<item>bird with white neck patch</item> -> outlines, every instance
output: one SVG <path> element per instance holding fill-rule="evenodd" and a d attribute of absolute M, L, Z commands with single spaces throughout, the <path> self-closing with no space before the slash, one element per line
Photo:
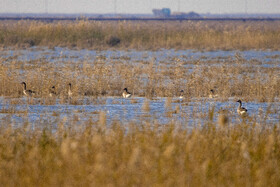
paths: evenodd
<path fill-rule="evenodd" d="M 23 88 L 23 94 L 26 96 L 31 97 L 35 95 L 35 92 L 31 90 L 27 90 L 27 87 L 25 82 L 20 83 L 22 84 Z"/>
<path fill-rule="evenodd" d="M 124 88 L 123 91 L 122 95 L 124 99 L 125 98 L 130 98 L 132 94 L 130 92 L 129 93 L 127 88 L 126 88 Z"/>
<path fill-rule="evenodd" d="M 240 100 L 236 101 L 240 104 L 239 105 L 237 109 L 237 113 L 242 116 L 245 116 L 247 113 L 247 109 L 243 107 L 242 106 L 242 101 Z"/>

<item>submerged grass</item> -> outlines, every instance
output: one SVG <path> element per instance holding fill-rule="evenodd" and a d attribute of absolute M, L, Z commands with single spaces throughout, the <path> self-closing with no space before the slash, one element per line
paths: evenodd
<path fill-rule="evenodd" d="M 94 122 L 90 120 L 81 125 L 76 125 L 74 121 L 70 124 L 65 125 L 62 120 L 54 132 L 48 124 L 45 129 L 32 128 L 27 122 L 23 127 L 13 128 L 7 124 L 0 127 L 0 183 L 4 186 L 107 186 L 227 186 L 280 186 L 280 137 L 279 124 L 273 127 L 262 124 L 248 125 L 244 123 L 232 125 L 223 125 L 219 127 L 211 123 L 202 128 L 196 128 L 188 130 L 173 124 L 163 125 L 152 124 L 140 125 L 130 124 L 126 125 L 116 122 L 109 126 L 104 125 L 105 114 L 101 112 L 99 121 Z"/>
<path fill-rule="evenodd" d="M 105 22 L 87 21 L 84 20 L 80 21 L 62 21 L 50 23 L 37 21 L 0 21 L 0 45 L 5 46 L 16 46 L 20 47 L 37 46 L 48 46 L 51 48 L 55 46 L 60 46 L 102 49 L 114 47 L 120 49 L 120 48 L 149 49 L 169 48 L 184 49 L 203 49 L 210 50 L 221 49 L 225 50 L 234 49 L 244 50 L 253 49 L 279 49 L 280 37 L 280 25 L 278 21 L 270 22 L 221 22 L 217 21 L 197 22 L 190 21 L 182 22 L 135 22 L 131 21 L 111 22 Z"/>

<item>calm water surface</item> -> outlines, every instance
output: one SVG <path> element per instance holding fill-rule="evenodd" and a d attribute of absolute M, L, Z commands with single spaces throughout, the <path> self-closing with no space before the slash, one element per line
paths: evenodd
<path fill-rule="evenodd" d="M 197 60 L 203 61 L 207 61 L 215 59 L 219 59 L 219 62 L 226 62 L 230 58 L 236 58 L 236 56 L 240 57 L 246 60 L 254 60 L 258 62 L 257 65 L 267 67 L 272 66 L 280 67 L 280 51 L 258 51 L 254 50 L 246 51 L 207 51 L 203 52 L 194 50 L 174 50 L 172 49 L 168 50 L 164 49 L 156 51 L 137 51 L 135 50 L 121 51 L 103 50 L 105 51 L 87 50 L 86 49 L 80 50 L 75 50 L 66 48 L 56 47 L 52 49 L 44 48 L 34 47 L 30 49 L 20 50 L 10 50 L 8 49 L 0 51 L 0 57 L 6 59 L 6 61 L 12 60 L 10 58 L 16 56 L 16 60 L 22 61 L 39 60 L 44 60 L 48 62 L 70 62 L 89 61 L 93 61 L 100 60 L 108 62 L 121 61 L 131 62 L 144 61 L 151 61 L 169 63 L 173 63 L 177 61 L 183 61 L 185 62 Z M 271 62 L 275 62 L 272 65 Z"/>
<path fill-rule="evenodd" d="M 59 99 L 56 100 L 56 104 L 50 105 L 44 105 L 38 104 L 28 105 L 25 97 L 18 99 L 9 99 L 11 100 L 18 100 L 18 104 L 10 104 L 11 102 L 6 98 L 0 97 L 0 123 L 3 123 L 8 120 L 11 124 L 18 125 L 28 122 L 32 124 L 44 124 L 44 123 L 56 125 L 59 121 L 65 121 L 70 124 L 75 119 L 77 124 L 84 122 L 90 119 L 94 121 L 98 121 L 100 111 L 106 112 L 106 115 L 108 124 L 115 120 L 124 123 L 135 122 L 139 123 L 154 122 L 161 124 L 166 124 L 171 122 L 183 125 L 189 128 L 202 125 L 209 122 L 209 111 L 214 108 L 214 117 L 213 121 L 216 121 L 220 110 L 226 110 L 231 123 L 240 122 L 242 119 L 236 113 L 236 109 L 238 105 L 233 97 L 227 101 L 223 102 L 205 98 L 196 99 L 194 98 L 189 101 L 182 100 L 175 98 L 172 99 L 171 107 L 166 107 L 166 98 L 156 98 L 152 100 L 149 100 L 150 110 L 145 112 L 143 109 L 143 105 L 146 99 L 141 97 L 137 97 L 132 99 L 125 99 L 117 97 L 105 97 L 96 99 L 95 102 L 91 102 L 89 97 L 82 98 L 79 103 L 86 103 L 77 105 L 69 104 L 59 104 Z M 280 124 L 280 102 L 266 103 L 260 103 L 251 102 L 243 104 L 249 110 L 249 117 L 251 121 L 255 121 L 259 123 L 274 124 Z M 15 113 L 11 113 L 3 112 L 3 109 L 8 109 L 12 107 Z M 35 103 L 40 99 L 34 99 Z M 174 111 L 179 108 L 178 112 Z M 265 113 L 271 111 L 267 114 Z"/>

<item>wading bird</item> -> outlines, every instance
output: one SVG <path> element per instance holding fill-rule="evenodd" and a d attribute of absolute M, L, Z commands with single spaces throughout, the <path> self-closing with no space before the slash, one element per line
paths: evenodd
<path fill-rule="evenodd" d="M 23 85 L 23 94 L 30 97 L 35 95 L 35 92 L 31 90 L 27 90 L 26 87 L 26 83 L 24 82 L 20 83 Z"/>
<path fill-rule="evenodd" d="M 242 116 L 245 116 L 247 113 L 247 109 L 243 107 L 242 108 L 242 104 L 241 100 L 236 101 L 240 104 L 239 105 L 237 109 L 237 113 Z"/>
<path fill-rule="evenodd" d="M 131 97 L 131 93 L 129 92 L 128 92 L 127 88 L 124 88 L 123 91 L 122 95 L 124 99 L 125 98 L 130 98 Z"/>
<path fill-rule="evenodd" d="M 71 97 L 73 95 L 72 90 L 72 84 L 70 82 L 68 85 L 68 96 Z"/>
<path fill-rule="evenodd" d="M 210 91 L 209 98 L 214 98 L 218 97 L 218 94 L 215 94 L 215 92 L 212 88 Z"/>
<path fill-rule="evenodd" d="M 56 96 L 55 86 L 52 86 L 49 91 L 49 96 L 51 97 Z"/>
<path fill-rule="evenodd" d="M 184 98 L 184 90 L 182 90 L 181 89 L 179 98 L 182 99 Z"/>

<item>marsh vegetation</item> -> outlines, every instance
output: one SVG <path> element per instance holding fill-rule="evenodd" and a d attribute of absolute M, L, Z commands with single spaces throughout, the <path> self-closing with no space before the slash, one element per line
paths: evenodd
<path fill-rule="evenodd" d="M 73 48 L 75 47 L 80 48 L 109 49 L 107 48 L 128 49 L 154 49 L 164 48 L 169 49 L 173 48 L 178 49 L 229 50 L 237 49 L 241 50 L 256 49 L 267 49 L 278 50 L 280 41 L 280 25 L 278 21 L 270 22 L 220 22 L 216 21 L 198 22 L 188 21 L 184 22 L 135 22 L 131 21 L 113 22 L 83 21 L 62 21 L 49 23 L 36 21 L 0 21 L 0 45 L 5 46 L 21 47 L 40 46 L 48 46 L 51 48 L 57 46 Z"/>
<path fill-rule="evenodd" d="M 199 23 L 195 22 L 171 23 L 135 23 L 131 22 L 107 23 L 85 21 L 49 23 L 23 21 L 19 22 L 1 22 L 0 35 L 0 43 L 3 47 L 0 53 L 0 182 L 3 186 L 199 186 L 280 186 L 280 180 L 280 95 L 280 78 L 279 25 L 264 22 L 254 23 Z M 242 118 L 236 111 L 239 98 L 248 110 L 248 116 Z M 36 92 L 30 97 L 24 95 L 22 82 L 26 82 L 26 88 Z M 198 51 L 198 49 L 239 49 L 234 51 Z M 128 88 L 132 98 L 122 98 L 123 88 Z M 192 48 L 196 51 L 185 50 L 165 49 L 150 51 L 161 47 L 168 48 Z M 111 33 L 117 33 L 118 41 Z M 69 94 L 69 83 L 71 83 L 71 94 Z M 110 40 L 118 44 L 112 46 Z M 252 49 L 265 49 L 258 52 Z M 91 48 L 106 49 L 99 51 Z M 247 49 L 251 51 L 241 51 Z"/>
<path fill-rule="evenodd" d="M 116 52 L 105 53 L 96 51 L 91 56 L 84 52 L 80 55 L 71 51 L 58 49 L 54 49 L 54 55 L 52 50 L 41 51 L 31 58 L 24 60 L 35 50 L 42 50 L 33 47 L 31 51 L 27 50 L 27 56 L 22 54 L 23 51 L 17 53 L 13 51 L 12 56 L 5 56 L 10 50 L 2 52 L 2 62 L 0 65 L 1 69 L 0 95 L 5 96 L 22 97 L 22 87 L 19 83 L 25 81 L 27 84 L 27 88 L 37 92 L 36 96 L 41 98 L 48 97 L 50 88 L 55 85 L 58 98 L 67 96 L 68 84 L 71 82 L 73 95 L 78 97 L 87 96 L 120 96 L 126 86 L 134 96 L 146 97 L 150 98 L 157 97 L 168 97 L 179 96 L 179 91 L 183 89 L 186 98 L 208 97 L 211 89 L 214 89 L 222 100 L 232 97 L 236 97 L 251 101 L 267 102 L 279 97 L 280 89 L 279 85 L 280 77 L 279 57 L 273 53 L 269 55 L 256 51 L 249 54 L 252 55 L 259 55 L 261 59 L 244 57 L 243 53 L 239 52 L 235 52 L 223 57 L 217 56 L 204 56 L 203 53 L 198 57 L 193 60 L 192 53 L 186 50 L 187 55 L 183 55 L 184 51 L 173 56 L 169 55 L 175 51 L 164 51 L 161 53 L 152 53 L 150 54 L 146 51 L 135 53 L 133 51 L 124 55 L 120 53 Z M 65 55 L 69 57 L 65 59 Z M 89 54 L 93 51 L 88 51 Z"/>
<path fill-rule="evenodd" d="M 224 186 L 238 186 L 242 185 L 249 186 L 276 186 L 280 185 L 279 170 L 280 146 L 279 125 L 272 128 L 263 124 L 247 125 L 243 123 L 218 127 L 214 124 L 210 123 L 202 128 L 195 128 L 191 130 L 187 130 L 172 124 L 161 126 L 155 123 L 142 125 L 132 124 L 126 125 L 114 123 L 109 128 L 105 124 L 102 114 L 99 122 L 88 121 L 81 126 L 74 123 L 66 126 L 61 122 L 57 130 L 47 127 L 43 130 L 31 127 L 27 124 L 19 128 L 13 128 L 9 124 L 1 125 L 0 132 L 1 145 L 0 150 L 1 154 L 0 161 L 0 181 L 3 186 L 50 186 L 74 186 L 78 185 L 89 186 L 128 186 L 132 185 L 147 186 L 153 185 L 182 186 L 214 186 L 218 184 Z"/>

